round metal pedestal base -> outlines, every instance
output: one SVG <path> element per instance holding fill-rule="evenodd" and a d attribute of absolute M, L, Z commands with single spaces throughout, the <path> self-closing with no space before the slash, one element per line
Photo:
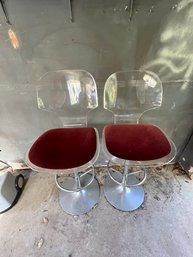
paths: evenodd
<path fill-rule="evenodd" d="M 59 202 L 63 210 L 69 214 L 74 215 L 79 215 L 84 214 L 88 212 L 98 203 L 100 192 L 98 183 L 96 179 L 94 179 L 92 183 L 87 187 L 77 192 L 68 192 L 60 190 L 59 197 Z M 80 180 L 82 186 L 88 184 L 91 178 L 91 175 L 87 174 L 86 175 L 81 177 Z M 69 188 L 69 185 L 71 185 L 74 183 L 74 179 L 69 177 L 68 177 L 62 184 L 64 188 Z"/>
<path fill-rule="evenodd" d="M 108 176 L 105 180 L 104 187 L 104 193 L 106 198 L 108 202 L 116 208 L 122 211 L 132 211 L 138 208 L 143 203 L 144 199 L 144 190 L 142 186 L 124 187 L 120 185 L 115 182 Z M 131 184 L 137 183 L 140 181 L 133 175 L 131 175 L 128 177 Z M 116 174 L 113 174 L 113 177 L 119 181 L 120 181 L 120 176 L 122 175 L 118 173 L 114 173 Z"/>

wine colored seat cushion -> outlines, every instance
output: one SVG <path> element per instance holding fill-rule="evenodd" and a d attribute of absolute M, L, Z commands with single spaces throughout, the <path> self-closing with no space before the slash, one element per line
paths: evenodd
<path fill-rule="evenodd" d="M 78 167 L 85 164 L 91 160 L 94 156 L 96 151 L 97 143 L 96 134 L 95 129 L 91 128 L 60 128 L 56 129 L 52 129 L 47 131 L 38 138 L 32 146 L 29 152 L 28 157 L 31 163 L 39 167 L 49 169 L 68 169 Z"/>
<path fill-rule="evenodd" d="M 171 146 L 163 132 L 157 127 L 153 125 L 147 124 L 126 124 L 128 125 L 122 124 L 123 125 L 109 125 L 104 128 L 104 134 L 106 146 L 108 151 L 114 156 L 125 160 L 144 161 L 153 160 L 161 158 L 169 154 L 171 150 Z"/>

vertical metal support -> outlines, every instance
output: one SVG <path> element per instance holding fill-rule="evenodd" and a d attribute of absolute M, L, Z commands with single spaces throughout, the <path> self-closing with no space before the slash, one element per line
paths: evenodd
<path fill-rule="evenodd" d="M 5 2 L 4 0 L 0 0 L 1 5 L 3 10 L 6 21 L 7 24 L 12 25 L 9 19 L 8 14 L 6 7 Z"/>
<path fill-rule="evenodd" d="M 75 173 L 75 177 L 76 189 L 79 190 L 83 187 L 81 187 L 80 177 L 77 171 L 73 172 Z"/>
<path fill-rule="evenodd" d="M 128 168 L 128 164 L 126 163 L 125 162 L 123 175 L 122 182 L 121 183 L 123 187 L 126 187 L 127 186 L 127 182 Z"/>
<path fill-rule="evenodd" d="M 105 180 L 104 187 L 104 194 L 107 200 L 111 205 L 120 210 L 125 211 L 132 211 L 136 209 L 143 203 L 144 199 L 144 190 L 142 186 L 139 186 L 139 180 L 135 177 L 134 172 L 129 172 L 130 166 L 129 167 L 130 162 L 129 161 L 125 161 L 124 169 L 122 177 L 120 177 L 120 173 L 115 173 L 114 175 L 114 179 L 110 174 L 110 171 L 109 174 L 110 176 L 107 176 Z M 126 182 L 129 175 L 129 179 L 130 185 Z M 119 182 L 121 178 L 122 178 L 122 182 Z"/>
<path fill-rule="evenodd" d="M 129 14 L 129 20 L 131 21 L 132 20 L 133 12 L 134 0 L 130 0 Z"/>
<path fill-rule="evenodd" d="M 72 0 L 69 0 L 69 14 L 71 22 L 73 22 L 72 9 Z"/>

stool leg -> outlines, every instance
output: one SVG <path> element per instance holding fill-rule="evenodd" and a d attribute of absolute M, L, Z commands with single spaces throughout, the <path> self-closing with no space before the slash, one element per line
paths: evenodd
<path fill-rule="evenodd" d="M 113 176 L 117 181 L 121 181 L 121 183 L 116 182 L 109 176 L 105 179 L 104 188 L 104 193 L 106 198 L 108 202 L 116 208 L 122 211 L 132 211 L 140 207 L 141 205 L 144 201 L 144 190 L 142 186 L 132 186 L 128 187 L 127 185 L 128 169 L 128 165 L 125 165 L 123 175 L 119 173 L 116 172 Z M 129 180 L 132 185 L 139 183 L 139 180 L 134 176 L 136 175 L 129 175 Z"/>
<path fill-rule="evenodd" d="M 56 181 L 57 187 L 58 185 L 60 189 L 59 194 L 59 201 L 60 205 L 65 212 L 72 215 L 79 215 L 84 214 L 88 212 L 98 203 L 99 199 L 100 192 L 98 183 L 96 179 L 94 178 L 90 184 L 89 183 L 94 175 L 88 174 L 81 176 L 76 171 L 75 174 L 75 178 L 69 177 L 68 177 L 61 183 L 60 181 L 60 185 Z M 75 182 L 75 186 L 74 190 L 76 191 L 71 191 L 64 189 L 67 188 L 73 188 L 74 184 Z"/>
<path fill-rule="evenodd" d="M 82 189 L 81 184 L 80 177 L 78 173 L 79 172 L 75 172 L 75 179 L 76 187 L 77 191 L 80 191 Z"/>

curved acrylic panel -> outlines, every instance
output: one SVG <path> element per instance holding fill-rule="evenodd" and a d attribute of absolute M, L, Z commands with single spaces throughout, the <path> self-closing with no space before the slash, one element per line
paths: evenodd
<path fill-rule="evenodd" d="M 139 118 L 142 114 L 150 109 L 160 107 L 162 103 L 162 94 L 163 90 L 161 81 L 155 73 L 148 71 L 125 71 L 121 72 L 117 72 L 111 75 L 107 80 L 105 84 L 104 93 L 104 108 L 109 110 L 114 113 L 115 123 L 120 122 L 137 122 Z"/>
<path fill-rule="evenodd" d="M 39 80 L 37 88 L 37 98 L 38 108 L 44 110 L 56 113 L 61 119 L 63 126 L 85 126 L 87 119 L 87 113 L 98 106 L 98 102 L 97 89 L 95 81 L 91 74 L 85 71 L 81 70 L 60 70 L 48 72 Z"/>

